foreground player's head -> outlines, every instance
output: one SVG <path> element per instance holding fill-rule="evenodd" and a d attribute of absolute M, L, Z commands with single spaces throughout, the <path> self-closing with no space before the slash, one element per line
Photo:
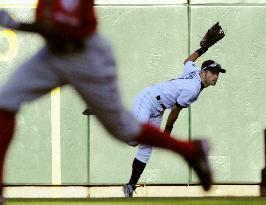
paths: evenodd
<path fill-rule="evenodd" d="M 221 67 L 221 65 L 212 60 L 208 60 L 204 62 L 203 63 L 201 67 L 201 74 L 200 74 L 202 82 L 204 86 L 204 87 L 208 87 L 210 85 L 215 85 L 218 79 L 219 75 L 219 73 L 226 73 L 226 70 Z"/>

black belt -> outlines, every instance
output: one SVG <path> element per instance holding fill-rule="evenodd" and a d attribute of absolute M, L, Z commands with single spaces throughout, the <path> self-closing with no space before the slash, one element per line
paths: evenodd
<path fill-rule="evenodd" d="M 164 104 L 162 103 L 161 98 L 159 95 L 157 97 L 156 95 L 157 102 L 158 100 L 159 105 L 161 105 L 161 106 L 165 111 L 166 108 Z"/>

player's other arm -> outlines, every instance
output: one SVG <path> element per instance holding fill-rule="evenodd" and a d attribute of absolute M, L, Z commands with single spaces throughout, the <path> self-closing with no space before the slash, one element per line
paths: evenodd
<path fill-rule="evenodd" d="M 14 19 L 10 16 L 10 14 L 3 10 L 0 10 L 0 26 L 5 27 L 9 29 L 23 31 L 28 32 L 32 32 L 41 34 L 47 36 L 53 37 L 57 37 L 58 35 L 62 36 L 62 34 L 57 31 L 50 25 L 37 22 L 29 23 L 20 22 Z M 66 36 L 67 36 L 67 34 L 63 34 Z"/>
<path fill-rule="evenodd" d="M 168 116 L 166 125 L 164 131 L 165 132 L 171 133 L 171 132 L 173 128 L 173 126 L 178 117 L 180 112 L 182 109 L 182 107 L 180 107 L 174 106 L 169 114 L 169 116 Z"/>
<path fill-rule="evenodd" d="M 35 23 L 23 23 L 16 20 L 12 18 L 10 14 L 3 10 L 0 10 L 0 26 L 10 29 L 17 30 L 32 32 L 38 32 L 40 25 L 38 25 Z"/>
<path fill-rule="evenodd" d="M 5 11 L 1 10 L 0 13 L 0 26 L 10 29 L 15 30 L 21 31 L 28 32 L 38 33 L 47 36 L 52 36 L 50 37 L 57 36 L 61 33 L 58 33 L 55 29 L 48 25 L 43 24 L 36 22 L 28 23 L 20 22 L 15 20 Z"/>
<path fill-rule="evenodd" d="M 165 132 L 171 133 L 173 126 L 175 122 L 179 115 L 180 111 L 184 108 L 185 108 L 189 107 L 191 103 L 195 101 L 196 97 L 196 93 L 197 94 L 194 90 L 195 89 L 190 89 L 184 88 L 180 93 L 178 98 L 176 99 L 176 103 L 172 110 L 171 111 L 168 117 L 165 129 Z"/>
<path fill-rule="evenodd" d="M 38 33 L 47 37 L 51 37 L 57 38 L 58 36 L 63 37 L 62 33 L 59 32 L 52 27 L 48 25 L 36 22 L 30 23 L 22 23 L 22 22 L 14 29 L 21 31 L 27 32 L 31 32 Z M 67 36 L 67 34 L 64 34 L 64 36 Z"/>

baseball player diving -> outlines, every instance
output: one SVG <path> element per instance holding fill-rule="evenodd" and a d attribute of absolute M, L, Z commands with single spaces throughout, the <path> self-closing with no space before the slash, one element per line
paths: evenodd
<path fill-rule="evenodd" d="M 194 62 L 212 46 L 212 45 L 225 36 L 224 33 L 218 22 L 211 28 L 210 28 L 200 43 L 201 48 L 190 55 L 184 62 L 184 70 L 182 75 L 176 79 L 174 79 L 154 85 L 145 89 L 138 94 L 133 104 L 132 113 L 142 123 L 148 122 L 159 128 L 160 126 L 165 109 L 171 109 L 164 131 L 167 133 L 171 133 L 174 124 L 178 117 L 181 110 L 188 107 L 192 103 L 197 100 L 202 90 L 211 85 L 215 87 L 220 73 L 224 73 L 227 71 L 222 68 L 220 64 L 212 60 L 204 61 L 200 69 Z M 123 186 L 124 197 L 132 197 L 138 181 L 150 158 L 152 151 L 152 147 L 149 145 L 140 143 L 138 149 L 135 159 L 133 160 L 131 177 L 128 183 Z M 139 144 L 131 143 L 132 146 Z"/>

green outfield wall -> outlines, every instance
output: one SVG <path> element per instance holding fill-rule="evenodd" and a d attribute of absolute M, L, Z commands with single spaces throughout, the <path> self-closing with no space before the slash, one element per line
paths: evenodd
<path fill-rule="evenodd" d="M 99 18 L 99 32 L 111 43 L 117 62 L 119 83 L 124 103 L 129 110 L 135 95 L 145 87 L 162 81 L 174 78 L 182 73 L 184 60 L 190 53 L 199 48 L 199 41 L 210 26 L 219 20 L 226 32 L 226 37 L 212 48 L 196 62 L 199 67 L 204 60 L 213 59 L 220 63 L 227 70 L 227 74 L 221 74 L 217 85 L 204 90 L 197 101 L 189 109 L 183 110 L 173 132 L 178 137 L 186 140 L 204 137 L 209 138 L 212 149 L 210 155 L 211 164 L 215 171 L 215 182 L 223 184 L 255 184 L 261 181 L 260 171 L 264 166 L 264 151 L 263 130 L 266 126 L 266 21 L 266 0 L 227 0 L 192 0 L 188 1 L 182 0 L 96 0 L 97 14 Z M 71 87 L 67 86 L 56 90 L 36 101 L 23 106 L 18 116 L 18 125 L 15 138 L 8 155 L 5 168 L 6 172 L 5 183 L 14 185 L 26 184 L 43 185 L 117 185 L 127 183 L 131 173 L 131 164 L 137 150 L 114 139 L 104 130 L 94 116 L 85 116 L 81 114 L 86 106 Z M 0 85 L 4 84 L 10 74 L 20 65 L 33 55 L 45 42 L 37 35 L 13 32 L 0 28 Z M 154 149 L 153 155 L 139 182 L 147 184 L 190 184 L 197 183 L 197 179 L 189 167 L 178 157 L 165 151 Z M 0 0 L 0 8 L 5 8 L 20 20 L 32 22 L 36 1 L 32 0 L 14 3 Z M 161 126 L 164 126 L 168 111 Z"/>

